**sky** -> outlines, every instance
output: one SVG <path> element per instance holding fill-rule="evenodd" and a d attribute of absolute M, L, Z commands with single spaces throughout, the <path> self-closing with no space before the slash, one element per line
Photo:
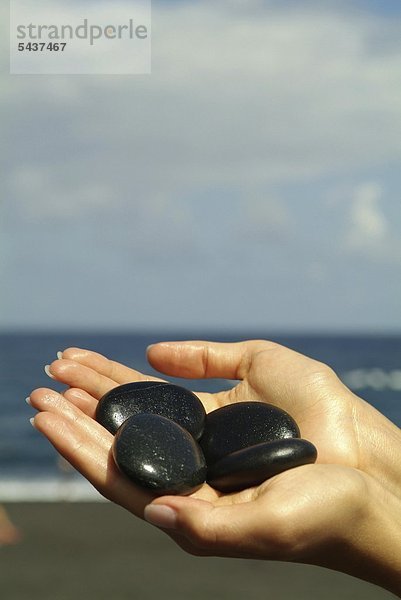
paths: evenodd
<path fill-rule="evenodd" d="M 184 1 L 152 3 L 152 74 L 127 76 L 9 76 L 5 5 L 1 7 L 0 125 L 1 129 L 0 244 L 0 329 L 236 330 L 401 332 L 401 13 L 399 1 L 232 1 Z M 126 0 L 115 1 L 116 11 Z"/>

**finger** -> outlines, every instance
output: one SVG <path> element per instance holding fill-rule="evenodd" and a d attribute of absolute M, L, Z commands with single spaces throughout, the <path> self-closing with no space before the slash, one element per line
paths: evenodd
<path fill-rule="evenodd" d="M 87 393 L 83 390 L 76 388 L 70 388 L 63 392 L 63 396 L 71 403 L 73 404 L 88 416 L 94 419 L 96 418 L 96 409 L 99 402 L 94 397 Z"/>
<path fill-rule="evenodd" d="M 48 368 L 48 372 L 57 380 L 71 387 L 82 389 L 95 398 L 99 400 L 104 394 L 115 387 L 119 384 L 113 380 L 99 373 L 92 369 L 72 360 L 63 360 L 55 360 Z"/>
<path fill-rule="evenodd" d="M 246 376 L 253 354 L 269 347 L 270 342 L 257 340 L 243 342 L 229 343 L 223 343 L 203 341 L 163 342 L 149 346 L 147 354 L 148 360 L 153 367 L 161 372 L 174 376 L 193 378 L 211 378 L 215 377 L 233 379 L 242 379 Z"/>
<path fill-rule="evenodd" d="M 92 369 L 101 375 L 120 384 L 136 381 L 151 380 L 160 381 L 159 378 L 144 374 L 110 359 L 98 353 L 88 350 L 77 348 L 69 348 L 60 353 L 61 358 L 74 361 Z"/>
<path fill-rule="evenodd" d="M 69 388 L 64 391 L 59 393 L 62 395 L 70 402 L 79 408 L 83 412 L 89 416 L 93 418 L 98 402 L 94 397 L 88 394 L 83 390 L 76 388 Z M 55 393 L 53 390 L 46 388 L 40 388 L 32 392 L 31 395 L 38 391 L 39 389 L 50 393 L 50 392 Z M 30 395 L 27 399 L 28 404 L 33 405 L 31 399 Z"/>
<path fill-rule="evenodd" d="M 189 497 L 167 496 L 158 498 L 145 508 L 144 516 L 147 521 L 157 526 L 174 532 L 187 538 L 192 546 L 209 554 L 236 557 L 268 557 L 269 549 L 266 549 L 266 538 L 270 538 L 270 554 L 272 558 L 275 551 L 275 531 L 273 525 L 260 523 L 263 507 L 259 507 L 257 500 L 240 504 L 220 505 Z"/>
<path fill-rule="evenodd" d="M 113 439 L 112 434 L 90 417 L 85 414 L 76 406 L 70 402 L 61 394 L 50 389 L 44 388 L 38 388 L 31 393 L 30 398 L 30 403 L 32 407 L 41 412 L 51 413 L 62 417 L 65 422 L 71 423 L 75 430 L 79 430 L 82 435 L 87 435 L 92 444 L 94 441 L 100 447 L 104 448 L 108 451 L 110 449 Z"/>
<path fill-rule="evenodd" d="M 72 411 L 67 407 L 68 401 L 58 399 L 54 396 L 48 395 L 46 402 L 49 410 L 45 410 L 36 415 L 34 419 L 34 427 L 45 435 L 59 453 L 91 483 L 102 495 L 126 508 L 138 516 L 143 516 L 144 507 L 153 499 L 152 495 L 135 486 L 118 471 L 111 454 L 112 435 L 94 421 L 85 415 L 78 416 L 79 409 L 74 406 Z"/>

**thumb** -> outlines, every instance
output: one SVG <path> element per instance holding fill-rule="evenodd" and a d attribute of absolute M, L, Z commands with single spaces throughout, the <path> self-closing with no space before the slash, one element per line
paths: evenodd
<path fill-rule="evenodd" d="M 154 525 L 166 530 L 173 535 L 184 536 L 195 550 L 200 551 L 204 554 L 232 557 L 275 558 L 275 554 L 279 555 L 281 546 L 280 537 L 277 533 L 277 520 L 272 514 L 267 527 L 261 519 L 261 509 L 257 500 L 234 505 L 226 505 L 216 506 L 209 502 L 194 498 L 178 496 L 167 496 L 156 500 L 145 508 L 144 515 L 145 520 Z"/>
<path fill-rule="evenodd" d="M 256 352 L 269 347 L 269 342 L 256 340 L 242 342 L 230 343 L 224 343 L 204 341 L 162 342 L 149 347 L 147 353 L 148 360 L 153 367 L 159 371 L 174 376 L 192 378 L 213 378 L 242 379 L 246 376 L 252 355 Z"/>

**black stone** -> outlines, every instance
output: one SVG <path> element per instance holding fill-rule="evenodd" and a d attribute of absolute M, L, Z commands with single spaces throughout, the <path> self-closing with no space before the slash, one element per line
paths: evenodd
<path fill-rule="evenodd" d="M 188 494 L 194 491 L 205 481 L 207 468 L 203 454 L 199 445 L 187 431 L 176 423 L 164 417 L 151 414 L 140 414 L 131 417 L 121 426 L 115 437 L 112 449 L 114 459 L 119 469 L 136 484 L 146 488 L 158 495 L 171 494 Z"/>
<path fill-rule="evenodd" d="M 206 460 L 209 466 L 225 456 L 238 450 L 264 442 L 271 442 L 279 439 L 300 437 L 299 429 L 296 423 L 288 413 L 272 405 L 261 402 L 239 402 L 213 411 L 207 415 L 204 433 L 200 441 Z"/>
<path fill-rule="evenodd" d="M 197 396 L 190 391 L 180 386 L 163 382 L 151 381 L 142 381 L 125 384 L 112 389 L 103 396 L 99 402 L 96 413 L 97 421 L 114 434 L 126 419 L 136 414 L 147 413 L 161 415 L 174 421 L 189 431 L 195 439 L 199 439 L 203 432 L 205 420 L 205 410 Z"/>
<path fill-rule="evenodd" d="M 214 488 L 225 493 L 237 491 L 263 483 L 267 479 L 288 469 L 315 462 L 317 455 L 317 451 L 314 445 L 308 441 L 303 439 L 289 438 L 255 445 L 235 452 L 221 459 L 208 469 L 207 482 Z"/>

